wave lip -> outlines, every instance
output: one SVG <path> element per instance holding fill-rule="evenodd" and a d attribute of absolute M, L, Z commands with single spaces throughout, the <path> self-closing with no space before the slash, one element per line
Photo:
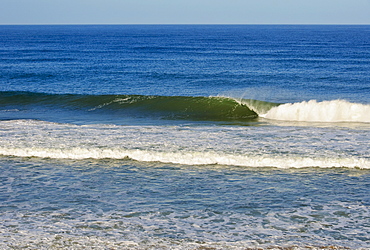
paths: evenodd
<path fill-rule="evenodd" d="M 272 108 L 264 114 L 260 114 L 259 116 L 264 118 L 276 120 L 291 121 L 318 122 L 355 122 L 370 123 L 370 105 L 349 102 L 344 100 L 335 100 L 318 102 L 315 100 L 311 100 L 298 103 L 289 103 L 280 105 Z"/>

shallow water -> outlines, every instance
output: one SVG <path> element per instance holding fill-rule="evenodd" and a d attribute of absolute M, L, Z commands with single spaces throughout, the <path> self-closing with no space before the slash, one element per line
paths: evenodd
<path fill-rule="evenodd" d="M 370 200 L 368 194 L 370 173 L 366 170 L 338 168 L 323 169 L 319 168 L 290 169 L 233 167 L 220 165 L 195 166 L 137 162 L 130 160 L 61 160 L 30 158 L 26 161 L 21 158 L 2 159 L 2 199 L 9 201 L 1 206 L 3 246 L 26 246 L 33 243 L 41 247 L 58 247 L 75 246 L 80 248 L 89 246 L 112 247 L 136 247 L 145 248 L 158 247 L 191 248 L 204 246 L 222 248 L 286 246 L 326 246 L 330 245 L 356 248 L 365 247 L 369 239 L 368 229 Z"/>

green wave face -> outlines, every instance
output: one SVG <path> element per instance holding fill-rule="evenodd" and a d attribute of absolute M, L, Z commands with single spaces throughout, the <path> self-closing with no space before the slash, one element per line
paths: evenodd
<path fill-rule="evenodd" d="M 97 106 L 92 110 L 109 110 L 117 112 L 124 112 L 133 113 L 137 115 L 146 115 L 159 117 L 165 119 L 179 119 L 202 120 L 227 121 L 234 120 L 241 121 L 254 119 L 259 116 L 247 106 L 239 103 L 233 99 L 218 97 L 197 97 L 175 96 L 145 96 L 131 95 L 129 96 L 116 96 L 113 100 Z"/>
<path fill-rule="evenodd" d="M 52 112 L 62 109 L 71 111 L 86 112 L 92 115 L 106 114 L 119 115 L 131 117 L 149 117 L 161 119 L 181 119 L 196 120 L 229 121 L 248 121 L 256 119 L 259 111 L 254 107 L 261 106 L 259 107 L 268 106 L 268 103 L 250 100 L 237 101 L 235 99 L 223 97 L 202 97 L 180 96 L 155 96 L 133 95 L 87 95 L 49 94 L 26 92 L 0 92 L 0 109 L 19 109 L 32 107 L 34 109 L 38 108 Z"/>

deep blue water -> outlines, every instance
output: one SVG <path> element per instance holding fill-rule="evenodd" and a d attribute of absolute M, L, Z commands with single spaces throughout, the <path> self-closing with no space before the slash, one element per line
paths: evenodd
<path fill-rule="evenodd" d="M 106 94 L 177 95 L 203 96 L 218 95 L 230 90 L 243 92 L 249 89 L 265 87 L 272 92 L 262 97 L 268 101 L 299 101 L 312 99 L 343 98 L 353 101 L 368 102 L 369 80 L 369 26 L 201 26 L 140 26 L 2 26 L 0 31 L 1 61 L 1 91 L 24 91 L 54 93 L 93 94 L 97 95 Z M 277 89 L 283 93 L 276 93 Z"/>
<path fill-rule="evenodd" d="M 370 26 L 170 25 L 58 26 L 0 26 L 0 220 L 0 248 L 57 249 L 61 248 L 82 249 L 243 249 L 247 248 L 278 249 L 295 247 L 299 249 L 327 249 L 333 248 L 368 249 L 370 240 L 370 171 Z"/>

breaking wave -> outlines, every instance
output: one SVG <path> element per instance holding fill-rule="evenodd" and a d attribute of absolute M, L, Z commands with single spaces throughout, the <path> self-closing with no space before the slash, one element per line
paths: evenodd
<path fill-rule="evenodd" d="M 162 119 L 177 119 L 204 120 L 223 121 L 236 120 L 241 121 L 248 120 L 252 120 L 258 117 L 257 113 L 244 104 L 234 99 L 224 97 L 178 96 L 156 96 L 134 95 L 89 95 L 55 94 L 50 94 L 26 92 L 0 92 L 0 110 L 20 110 L 27 107 L 37 108 L 38 107 L 50 110 L 63 109 L 87 112 L 91 115 L 96 114 L 97 116 L 101 113 L 134 117 L 154 117 Z"/>
<path fill-rule="evenodd" d="M 311 100 L 298 103 L 288 103 L 273 107 L 265 113 L 259 115 L 259 116 L 270 119 L 276 120 L 293 121 L 316 122 L 361 122 L 370 123 L 370 105 L 349 102 L 344 100 L 337 100 L 317 102 L 316 100 Z"/>
<path fill-rule="evenodd" d="M 96 115 L 98 121 L 101 114 L 110 114 L 115 116 L 181 120 L 220 121 L 251 121 L 261 117 L 273 120 L 292 121 L 315 122 L 351 122 L 370 123 L 370 104 L 353 103 L 345 100 L 338 100 L 324 101 L 320 102 L 313 100 L 295 103 L 288 103 L 282 104 L 250 99 L 246 99 L 218 96 L 205 97 L 201 96 L 176 96 L 122 95 L 88 95 L 66 94 L 53 94 L 26 92 L 0 92 L 0 112 L 15 112 L 29 108 L 46 110 L 51 113 L 61 109 L 63 110 L 83 112 L 92 116 Z"/>

